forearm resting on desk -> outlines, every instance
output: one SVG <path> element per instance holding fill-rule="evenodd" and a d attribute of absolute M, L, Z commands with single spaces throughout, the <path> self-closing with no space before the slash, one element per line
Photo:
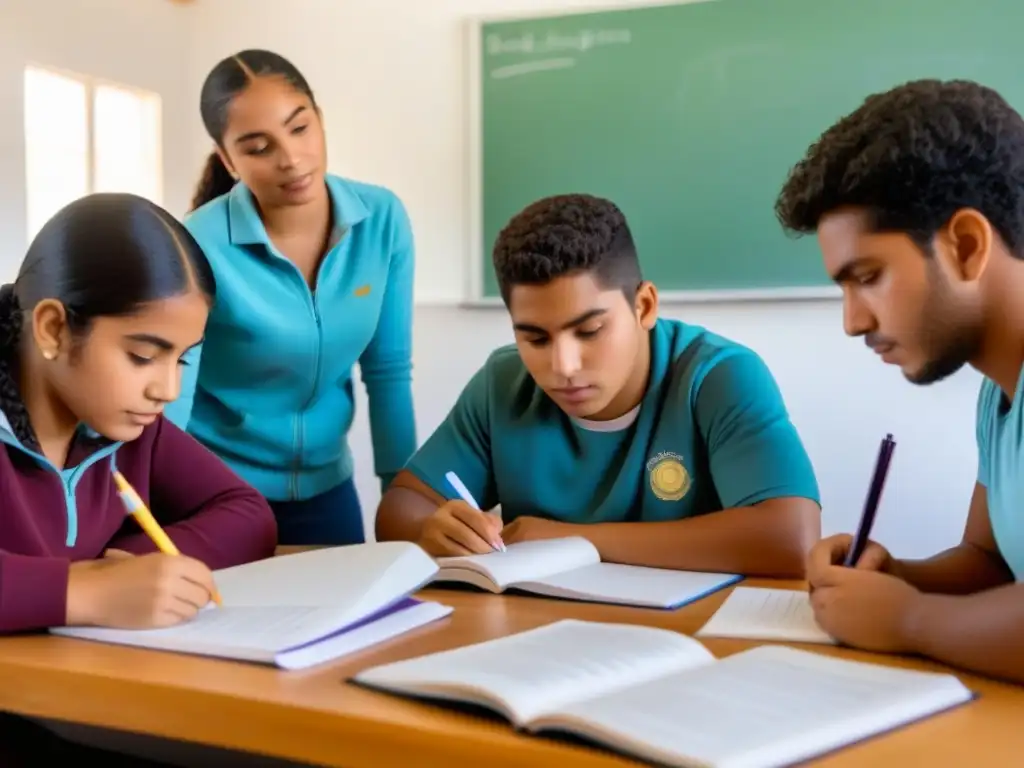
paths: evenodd
<path fill-rule="evenodd" d="M 1024 584 L 1009 584 L 972 595 L 954 595 L 920 594 L 910 612 L 907 623 L 907 645 L 911 651 L 945 663 L 990 676 L 1024 683 L 1024 650 L 1019 646 L 1024 635 Z"/>
<path fill-rule="evenodd" d="M 66 620 L 67 593 L 71 562 L 66 558 L 28 556 L 0 551 L 0 634 L 37 630 L 64 624 Z"/>
<path fill-rule="evenodd" d="M 820 536 L 820 513 L 816 502 L 800 498 L 778 498 L 750 507 L 734 508 L 683 520 L 664 522 L 610 523 L 580 526 L 580 535 L 586 536 L 598 549 L 603 561 L 672 569 L 719 572 L 774 578 L 804 578 L 807 553 Z"/>
<path fill-rule="evenodd" d="M 662 568 L 718 572 L 775 578 L 804 578 L 807 552 L 820 537 L 820 511 L 816 502 L 801 498 L 777 498 L 754 506 L 729 509 L 685 520 L 664 522 L 612 523 L 578 525 L 564 524 L 565 534 L 585 537 L 597 548 L 603 561 Z M 381 500 L 376 519 L 377 540 L 419 540 L 425 523 L 445 500 L 407 473 L 402 472 Z"/>

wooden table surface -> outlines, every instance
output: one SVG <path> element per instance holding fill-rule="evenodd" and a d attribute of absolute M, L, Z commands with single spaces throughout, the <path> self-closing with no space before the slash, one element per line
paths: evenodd
<path fill-rule="evenodd" d="M 633 623 L 664 627 L 692 635 L 729 594 L 727 589 L 694 604 L 672 612 L 570 602 L 521 596 L 497 596 L 436 589 L 423 591 L 419 596 L 451 604 L 456 610 L 442 621 L 337 662 L 305 671 L 289 672 L 244 664 L 47 636 L 0 638 L 0 710 L 219 746 L 341 768 L 440 767 L 486 763 L 495 767 L 533 764 L 563 768 L 610 768 L 637 764 L 594 748 L 519 735 L 504 723 L 366 690 L 346 683 L 346 678 L 363 667 L 505 635 L 563 618 Z M 825 757 L 812 764 L 831 767 L 944 766 L 1024 766 L 1024 689 L 966 675 L 959 677 L 981 696 L 973 703 Z M 824 653 L 915 668 L 940 669 L 938 665 L 823 646 L 806 646 Z M 704 640 L 716 657 L 749 648 L 750 641 Z M 750 580 L 747 586 L 801 586 Z"/>

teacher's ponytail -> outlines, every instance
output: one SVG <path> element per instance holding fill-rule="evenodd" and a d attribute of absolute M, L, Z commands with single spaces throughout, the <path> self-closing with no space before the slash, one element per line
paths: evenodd
<path fill-rule="evenodd" d="M 201 177 L 194 193 L 191 210 L 194 210 L 211 201 L 229 192 L 235 184 L 235 180 L 223 162 L 218 152 L 213 151 L 208 158 Z"/>

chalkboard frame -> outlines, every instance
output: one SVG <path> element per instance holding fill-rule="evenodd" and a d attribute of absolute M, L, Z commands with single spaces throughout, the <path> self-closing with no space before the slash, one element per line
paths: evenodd
<path fill-rule="evenodd" d="M 504 306 L 500 296 L 485 295 L 485 270 L 490 268 L 490 254 L 485 251 L 483 240 L 484 223 L 483 188 L 483 83 L 482 30 L 485 25 L 494 22 L 526 21 L 547 18 L 564 18 L 595 13 L 723 1 L 719 0 L 652 0 L 642 4 L 619 2 L 567 9 L 563 8 L 539 9 L 528 13 L 517 12 L 476 15 L 466 18 L 464 25 L 464 48 L 467 58 L 465 73 L 468 188 L 467 265 L 463 307 L 487 307 Z M 660 303 L 668 305 L 753 302 L 780 302 L 838 300 L 842 298 L 841 288 L 833 285 L 762 288 L 679 290 L 658 291 Z"/>

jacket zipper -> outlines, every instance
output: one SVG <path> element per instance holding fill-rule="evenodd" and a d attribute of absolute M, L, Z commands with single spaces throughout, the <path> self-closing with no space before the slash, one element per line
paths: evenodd
<path fill-rule="evenodd" d="M 70 548 L 77 544 L 78 530 L 78 521 L 76 491 L 78 482 L 83 474 L 93 465 L 106 458 L 115 455 L 122 443 L 113 443 L 98 449 L 73 468 L 62 470 L 57 467 L 42 454 L 27 449 L 10 434 L 9 438 L 0 439 L 0 443 L 9 445 L 34 458 L 56 474 L 62 486 L 65 502 L 66 528 L 65 545 Z"/>
<path fill-rule="evenodd" d="M 290 485 L 292 501 L 299 498 L 299 481 L 304 441 L 304 416 L 317 394 L 322 365 L 323 343 L 322 319 L 319 310 L 317 298 L 323 275 L 329 259 L 334 256 L 349 233 L 346 229 L 323 256 L 316 275 L 316 290 L 311 288 L 299 269 L 295 267 L 295 272 L 305 287 L 316 328 L 316 342 L 312 380 L 308 396 L 296 418 L 294 433 L 295 449 L 293 453 L 292 470 Z"/>
<path fill-rule="evenodd" d="M 316 327 L 316 343 L 312 379 L 309 394 L 300 411 L 296 416 L 295 435 L 295 441 L 296 449 L 293 455 L 292 491 L 291 495 L 293 500 L 299 499 L 299 479 L 304 441 L 304 425 L 303 421 L 307 410 L 312 403 L 317 393 L 321 368 L 322 346 L 322 324 L 315 293 L 311 292 L 310 296 L 313 316 Z"/>
<path fill-rule="evenodd" d="M 313 371 L 309 393 L 299 412 L 296 416 L 294 435 L 295 449 L 293 453 L 291 485 L 291 497 L 293 501 L 299 498 L 299 481 L 304 441 L 304 421 L 305 413 L 312 404 L 317 394 L 322 365 L 323 337 L 322 320 L 318 304 L 318 290 L 310 289 L 305 279 L 296 267 L 297 273 L 305 286 L 316 330 Z M 319 289 L 322 273 L 327 261 L 337 244 L 324 257 L 318 270 L 316 284 Z"/>

